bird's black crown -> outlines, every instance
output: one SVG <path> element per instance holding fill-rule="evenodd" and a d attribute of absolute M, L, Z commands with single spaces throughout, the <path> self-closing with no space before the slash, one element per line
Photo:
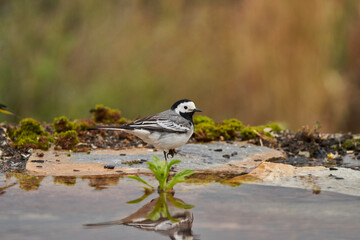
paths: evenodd
<path fill-rule="evenodd" d="M 171 108 L 173 110 L 175 110 L 179 104 L 180 105 L 182 103 L 187 102 L 191 102 L 191 100 L 187 99 L 183 99 L 181 100 L 180 100 L 174 103 Z"/>

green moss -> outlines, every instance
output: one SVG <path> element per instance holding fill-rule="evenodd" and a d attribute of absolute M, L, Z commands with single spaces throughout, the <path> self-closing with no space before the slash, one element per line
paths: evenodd
<path fill-rule="evenodd" d="M 218 139 L 220 136 L 220 132 L 214 121 L 210 118 L 205 116 L 196 116 L 194 119 L 194 123 L 195 127 L 194 134 L 196 139 L 202 141 L 210 141 Z"/>
<path fill-rule="evenodd" d="M 45 131 L 43 129 L 40 124 L 40 122 L 34 119 L 30 118 L 26 118 L 20 121 L 20 128 L 15 131 L 15 136 L 26 136 L 34 134 L 37 135 L 46 135 Z"/>
<path fill-rule="evenodd" d="M 240 131 L 240 137 L 245 140 L 251 139 L 256 137 L 259 136 L 255 133 L 257 132 L 260 134 L 270 138 L 273 138 L 273 134 L 272 136 L 271 132 L 279 132 L 282 130 L 280 126 L 276 123 L 271 123 L 264 125 L 256 126 L 250 127 L 252 126 L 247 126 L 243 127 Z M 267 129 L 268 128 L 272 130 L 270 131 L 263 131 Z"/>
<path fill-rule="evenodd" d="M 52 137 L 48 137 L 49 133 L 43 130 L 43 129 L 38 121 L 30 118 L 27 118 L 20 121 L 20 127 L 14 131 L 11 135 L 12 139 L 19 149 L 20 148 L 26 147 L 39 148 L 45 150 L 47 150 L 50 146 L 50 142 L 53 140 Z"/>
<path fill-rule="evenodd" d="M 246 126 L 244 127 L 240 130 L 240 134 L 241 138 L 247 140 L 247 139 L 251 139 L 257 137 L 257 135 L 254 131 L 255 128 L 253 127 Z"/>
<path fill-rule="evenodd" d="M 88 122 L 84 121 L 79 121 L 81 122 L 75 122 L 74 129 L 79 131 L 83 131 L 90 127 L 90 124 Z"/>
<path fill-rule="evenodd" d="M 95 122 L 108 123 L 115 123 L 121 119 L 121 113 L 120 111 L 116 109 L 112 109 L 103 105 L 96 105 L 95 108 L 90 111 L 93 115 L 93 118 Z"/>
<path fill-rule="evenodd" d="M 132 122 L 131 121 L 123 117 L 121 117 L 118 121 L 117 123 L 121 125 L 124 124 Z"/>
<path fill-rule="evenodd" d="M 245 140 L 254 138 L 259 136 L 255 133 L 257 132 L 265 136 L 273 138 L 272 132 L 277 132 L 281 131 L 281 127 L 276 123 L 270 123 L 265 125 L 257 126 L 249 127 L 251 126 L 244 126 L 240 120 L 234 119 L 224 120 L 221 124 L 216 124 L 211 118 L 204 116 L 196 116 L 194 119 L 195 130 L 194 133 L 195 139 L 202 141 L 209 141 L 222 139 L 223 140 L 229 140 L 237 138 L 241 138 Z"/>
<path fill-rule="evenodd" d="M 198 115 L 194 117 L 193 121 L 195 125 L 203 123 L 207 123 L 213 125 L 215 125 L 215 122 L 210 118 L 206 116 Z"/>
<path fill-rule="evenodd" d="M 60 132 L 64 132 L 75 129 L 74 128 L 74 123 L 70 121 L 69 120 L 67 117 L 64 116 L 57 118 L 54 119 L 53 125 L 55 132 L 60 133 Z"/>
<path fill-rule="evenodd" d="M 264 126 L 270 128 L 271 128 L 273 132 L 281 132 L 282 130 L 282 129 L 278 123 L 273 122 L 271 123 L 270 123 Z"/>
<path fill-rule="evenodd" d="M 55 145 L 67 150 L 74 149 L 75 145 L 79 143 L 77 132 L 74 130 L 68 130 L 70 131 L 62 132 L 61 132 L 55 135 L 56 138 Z"/>
<path fill-rule="evenodd" d="M 223 136 L 225 140 L 228 140 L 236 138 L 239 134 L 238 133 L 243 127 L 243 126 L 242 122 L 236 119 L 230 119 L 228 120 L 224 120 L 222 124 L 218 126 L 218 131 L 219 131 L 221 136 Z"/>
<path fill-rule="evenodd" d="M 354 150 L 355 148 L 360 146 L 360 139 L 348 139 L 343 143 L 343 147 L 348 150 Z"/>

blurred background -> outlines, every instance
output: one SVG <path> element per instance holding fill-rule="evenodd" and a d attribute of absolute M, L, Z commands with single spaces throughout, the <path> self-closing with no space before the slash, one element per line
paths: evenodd
<path fill-rule="evenodd" d="M 315 121 L 319 121 L 323 131 L 334 132 L 360 132 L 360 0 L 315 0 L 311 1 L 295 0 L 237 0 L 123 0 L 115 1 L 79 0 L 64 1 L 56 0 L 0 0 L 0 103 L 7 105 L 8 109 L 22 117 L 32 117 L 42 121 L 53 121 L 54 117 L 65 115 L 72 119 L 90 117 L 89 110 L 97 104 L 101 104 L 122 110 L 123 116 L 131 119 L 165 110 L 177 100 L 189 97 L 204 114 L 218 121 L 235 117 L 249 125 L 264 124 L 270 121 L 277 121 L 285 124 L 289 129 L 297 130 L 304 125 L 314 126 Z M 15 122 L 19 119 L 1 114 L 0 121 Z"/>

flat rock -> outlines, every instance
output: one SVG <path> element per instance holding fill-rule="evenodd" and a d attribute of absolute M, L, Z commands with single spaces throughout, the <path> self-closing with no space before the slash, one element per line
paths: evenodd
<path fill-rule="evenodd" d="M 36 151 L 44 154 L 41 158 L 43 162 L 39 160 L 38 154 L 32 154 L 27 163 L 26 168 L 30 174 L 37 175 L 70 176 L 98 175 L 117 174 L 146 174 L 151 172 L 147 168 L 146 161 L 152 161 L 152 156 L 156 155 L 163 159 L 163 154 L 147 148 L 132 148 L 117 151 L 113 150 L 93 150 L 90 154 L 81 152 L 73 153 L 50 150 L 44 152 L 40 151 Z M 177 150 L 177 155 L 174 157 L 183 161 L 176 165 L 174 171 L 185 169 L 192 169 L 199 173 L 204 172 L 220 172 L 234 174 L 243 174 L 248 173 L 255 169 L 264 161 L 276 158 L 285 158 L 283 153 L 266 147 L 262 147 L 240 142 L 231 143 L 219 142 L 205 144 L 187 144 Z"/>
<path fill-rule="evenodd" d="M 260 179 L 257 181 L 253 181 L 252 183 L 263 185 L 279 186 L 286 187 L 293 187 L 312 190 L 314 194 L 318 194 L 322 191 L 329 191 L 351 195 L 360 196 L 360 171 L 354 170 L 347 168 L 328 168 L 320 166 L 314 167 L 295 167 L 290 165 L 279 163 L 264 162 L 255 169 L 251 171 L 248 175 Z M 237 177 L 228 181 L 236 182 L 237 180 L 241 181 L 241 178 Z"/>

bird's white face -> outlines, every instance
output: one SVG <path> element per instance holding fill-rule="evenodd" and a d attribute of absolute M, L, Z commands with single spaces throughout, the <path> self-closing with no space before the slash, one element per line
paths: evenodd
<path fill-rule="evenodd" d="M 198 108 L 197 110 L 195 104 L 191 101 L 187 102 L 184 102 L 180 104 L 176 107 L 174 111 L 179 114 L 182 113 L 190 113 L 198 111 Z"/>

